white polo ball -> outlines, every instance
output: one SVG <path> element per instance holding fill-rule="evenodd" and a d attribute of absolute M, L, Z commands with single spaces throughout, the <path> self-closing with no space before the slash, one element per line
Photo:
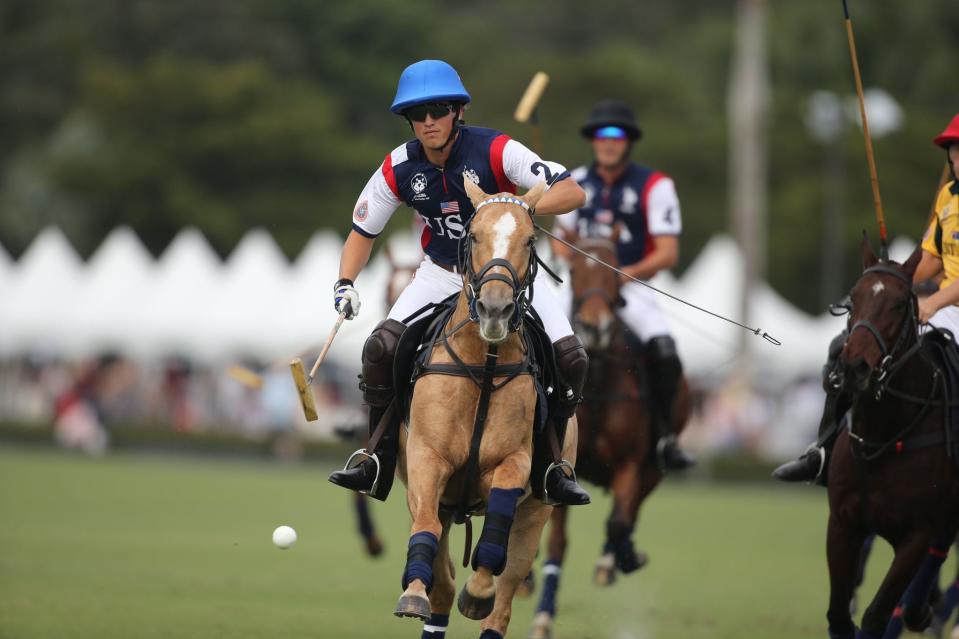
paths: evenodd
<path fill-rule="evenodd" d="M 295 543 L 297 539 L 297 532 L 290 526 L 283 525 L 278 527 L 274 530 L 272 538 L 274 545 L 281 549 L 287 549 Z"/>

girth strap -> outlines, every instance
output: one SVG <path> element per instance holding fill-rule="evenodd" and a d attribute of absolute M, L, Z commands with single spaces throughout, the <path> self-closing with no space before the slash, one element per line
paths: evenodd
<path fill-rule="evenodd" d="M 493 389 L 493 380 L 497 367 L 496 363 L 498 358 L 498 345 L 490 344 L 487 354 L 484 369 L 480 396 L 475 417 L 469 453 L 465 470 L 461 495 L 454 517 L 455 524 L 468 522 L 470 507 L 469 499 L 472 488 L 478 479 L 479 471 L 479 452 L 488 412 L 490 399 Z M 463 558 L 469 560 L 469 548 Z"/>

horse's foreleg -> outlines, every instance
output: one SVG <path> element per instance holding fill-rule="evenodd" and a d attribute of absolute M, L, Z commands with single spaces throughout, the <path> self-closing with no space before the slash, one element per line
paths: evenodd
<path fill-rule="evenodd" d="M 353 500 L 358 523 L 359 531 L 365 542 L 365 548 L 368 554 L 373 557 L 377 557 L 381 555 L 383 551 L 383 544 L 376 531 L 375 526 L 370 513 L 368 499 L 366 495 L 359 493 L 353 493 Z"/>
<path fill-rule="evenodd" d="M 940 569 L 948 554 L 954 535 L 950 534 L 933 542 L 929 547 L 920 567 L 907 588 L 902 598 L 903 620 L 907 628 L 914 632 L 921 632 L 932 620 L 931 596 L 934 588 L 937 584 Z"/>
<path fill-rule="evenodd" d="M 637 553 L 633 545 L 632 536 L 641 498 L 640 468 L 638 463 L 631 462 L 622 466 L 615 472 L 611 484 L 611 491 L 613 495 L 613 509 L 607 521 L 607 534 L 602 556 L 597 563 L 594 574 L 594 582 L 598 585 L 611 585 L 615 580 L 616 569 L 628 574 L 642 567 L 646 562 L 645 556 Z"/>
<path fill-rule="evenodd" d="M 530 457 L 523 450 L 506 457 L 494 471 L 481 535 L 472 558 L 473 572 L 464 587 L 458 602 L 459 612 L 472 619 L 484 619 L 493 608 L 496 587 L 493 577 L 502 573 L 506 565 L 509 538 L 519 500 L 523 495 L 530 469 Z"/>
<path fill-rule="evenodd" d="M 407 502 L 413 521 L 405 568 L 402 581 L 404 592 L 400 598 L 394 613 L 398 616 L 414 617 L 427 621 L 431 615 L 429 596 L 433 586 L 434 578 L 433 566 L 438 553 L 443 527 L 438 515 L 440 494 L 451 472 L 449 463 L 424 446 L 407 447 L 407 467 L 416 468 L 417 472 L 409 474 L 407 482 Z"/>
<path fill-rule="evenodd" d="M 921 563 L 931 536 L 925 531 L 915 531 L 896 545 L 894 559 L 876 595 L 863 615 L 861 635 L 862 639 L 879 638 L 883 636 L 895 609 L 906 588 L 917 572 Z"/>
<path fill-rule="evenodd" d="M 542 532 L 553 508 L 530 496 L 518 508 L 509 541 L 509 555 L 504 572 L 498 578 L 493 611 L 487 617 L 483 623 L 484 633 L 481 638 L 491 637 L 495 638 L 505 636 L 511 618 L 512 602 L 516 589 L 530 569 L 535 558 Z"/>
<path fill-rule="evenodd" d="M 827 556 L 830 580 L 830 601 L 827 615 L 830 639 L 853 639 L 855 634 L 855 626 L 851 617 L 849 604 L 855 586 L 859 557 L 864 538 L 864 534 L 851 532 L 841 525 L 835 515 L 830 515 L 827 532 Z"/>
<path fill-rule="evenodd" d="M 437 554 L 433 564 L 434 582 L 430 597 L 431 616 L 424 624 L 421 639 L 445 639 L 450 613 L 455 595 L 455 568 L 449 552 L 449 534 L 451 515 L 445 515 L 442 519 L 443 529 Z"/>
<path fill-rule="evenodd" d="M 569 508 L 563 507 L 553 508 L 550 518 L 550 533 L 547 546 L 547 559 L 543 568 L 543 589 L 529 637 L 533 639 L 548 639 L 551 635 L 552 624 L 556 614 L 556 598 L 558 590 L 562 565 L 567 546 L 566 523 Z"/>

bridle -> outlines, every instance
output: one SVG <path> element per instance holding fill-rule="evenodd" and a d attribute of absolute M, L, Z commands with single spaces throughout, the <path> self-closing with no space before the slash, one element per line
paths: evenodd
<path fill-rule="evenodd" d="M 520 327 L 533 299 L 533 283 L 541 261 L 535 250 L 535 240 L 530 240 L 528 246 L 530 253 L 526 275 L 521 280 L 513 263 L 503 258 L 493 258 L 488 261 L 477 271 L 473 268 L 472 259 L 473 245 L 476 239 L 473 233 L 469 232 L 466 237 L 465 247 L 461 253 L 462 259 L 460 269 L 464 276 L 464 286 L 469 308 L 469 319 L 474 322 L 480 322 L 476 304 L 482 285 L 492 281 L 500 281 L 505 283 L 511 288 L 514 307 L 509 323 L 509 332 L 516 332 Z M 476 215 L 483 206 L 495 203 L 515 204 L 521 207 L 532 216 L 532 212 L 528 204 L 522 200 L 513 196 L 499 195 L 484 200 L 475 207 L 474 220 Z M 489 272 L 498 267 L 505 268 L 509 275 L 497 272 Z"/>
<path fill-rule="evenodd" d="M 899 324 L 896 340 L 890 349 L 885 339 L 875 325 L 867 319 L 857 320 L 850 329 L 846 341 L 847 343 L 857 329 L 864 329 L 873 337 L 880 350 L 882 358 L 879 365 L 875 370 L 875 398 L 878 400 L 886 389 L 892 374 L 907 362 L 921 347 L 919 340 L 910 348 L 904 352 L 900 353 L 910 335 L 918 336 L 917 298 L 912 289 L 911 279 L 900 271 L 886 264 L 880 263 L 865 270 L 863 274 L 891 275 L 906 283 L 909 291 L 908 302 L 909 307 Z"/>

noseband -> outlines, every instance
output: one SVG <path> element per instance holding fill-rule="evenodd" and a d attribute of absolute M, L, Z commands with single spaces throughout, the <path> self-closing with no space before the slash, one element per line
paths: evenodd
<path fill-rule="evenodd" d="M 478 271 L 474 270 L 472 262 L 472 251 L 475 235 L 471 232 L 467 234 L 464 249 L 461 253 L 462 257 L 461 270 L 464 274 L 470 321 L 479 322 L 479 317 L 476 304 L 481 287 L 491 281 L 501 281 L 511 287 L 514 307 L 508 326 L 510 332 L 515 332 L 521 326 L 523 319 L 533 300 L 533 284 L 540 261 L 535 251 L 535 243 L 529 244 L 530 254 L 526 276 L 521 280 L 513 264 L 504 258 L 493 258 L 485 263 Z M 494 203 L 517 204 L 532 216 L 529 205 L 519 198 L 508 196 L 496 196 L 483 201 L 475 207 L 474 217 L 483 206 Z M 510 276 L 500 273 L 490 273 L 495 267 L 501 267 L 507 270 Z"/>

